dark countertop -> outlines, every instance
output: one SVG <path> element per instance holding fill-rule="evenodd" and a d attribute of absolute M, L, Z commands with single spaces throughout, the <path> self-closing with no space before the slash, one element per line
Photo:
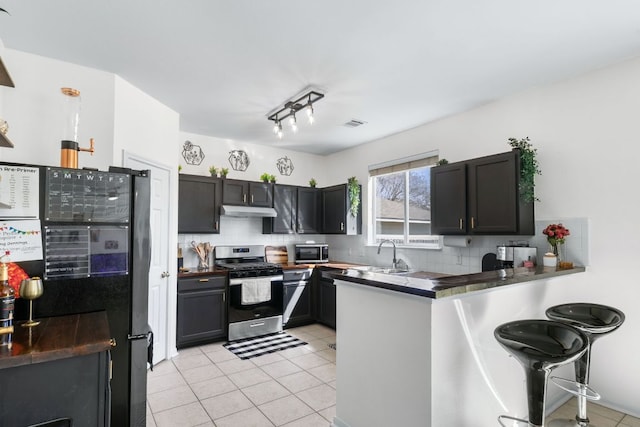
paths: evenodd
<path fill-rule="evenodd" d="M 22 327 L 24 321 L 16 322 L 14 328 L 12 348 L 0 347 L 0 369 L 32 364 L 102 352 L 110 349 L 110 332 L 106 312 L 98 312 L 37 319 L 42 323 L 32 327 Z"/>
<path fill-rule="evenodd" d="M 216 275 L 221 275 L 223 276 L 227 274 L 228 270 L 215 267 L 211 267 L 207 270 L 197 270 L 196 268 L 184 270 L 178 273 L 178 278 L 185 278 Z"/>
<path fill-rule="evenodd" d="M 532 268 L 520 268 L 499 270 L 465 275 L 445 275 L 437 273 L 423 272 L 413 272 L 397 275 L 376 273 L 350 268 L 345 269 L 332 275 L 337 279 L 360 284 L 436 299 L 525 282 L 584 272 L 585 267 L 576 267 L 569 269 L 559 269 L 539 266 Z"/>

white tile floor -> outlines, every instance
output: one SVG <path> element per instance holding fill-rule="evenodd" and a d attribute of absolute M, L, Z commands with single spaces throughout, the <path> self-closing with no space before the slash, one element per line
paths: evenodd
<path fill-rule="evenodd" d="M 306 341 L 307 345 L 247 360 L 241 360 L 222 346 L 222 342 L 181 350 L 176 358 L 159 363 L 148 375 L 147 427 L 272 427 L 276 426 L 297 427 L 329 427 L 335 415 L 336 389 L 335 350 L 328 347 L 328 343 L 335 343 L 335 331 L 320 325 L 316 324 L 286 331 Z M 640 427 L 640 419 L 589 402 L 588 411 L 593 427 Z M 576 399 L 571 399 L 548 418 L 574 418 L 576 412 Z"/>
<path fill-rule="evenodd" d="M 289 334 L 294 335 L 307 342 L 306 345 L 242 361 L 222 346 L 222 342 L 181 350 L 173 360 L 160 362 L 148 376 L 147 427 L 161 427 L 271 427 L 275 426 L 298 427 L 329 427 L 335 415 L 336 392 L 335 387 L 335 366 L 336 352 L 327 345 L 335 342 L 335 330 L 316 324 L 287 330 Z"/>

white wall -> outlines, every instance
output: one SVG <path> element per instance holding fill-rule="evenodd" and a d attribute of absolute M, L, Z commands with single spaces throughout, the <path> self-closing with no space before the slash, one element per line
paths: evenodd
<path fill-rule="evenodd" d="M 15 88 L 0 87 L 0 100 L 3 117 L 9 124 L 8 138 L 16 145 L 13 149 L 0 148 L 0 161 L 27 163 L 56 166 L 60 166 L 60 142 L 63 131 L 63 117 L 64 95 L 59 90 L 63 87 L 71 87 L 79 90 L 81 94 L 81 106 L 78 141 L 81 147 L 88 147 L 90 137 L 95 139 L 95 152 L 92 157 L 89 153 L 79 152 L 79 166 L 105 170 L 112 162 L 114 131 L 114 75 L 101 71 L 10 49 L 4 49 L 2 58 L 15 84 Z"/>
<path fill-rule="evenodd" d="M 368 165 L 403 156 L 438 149 L 441 157 L 456 161 L 510 150 L 506 139 L 529 136 L 537 151 L 543 175 L 536 178 L 536 192 L 541 201 L 536 204 L 536 220 L 550 222 L 565 218 L 587 218 L 589 230 L 589 267 L 587 273 L 566 277 L 566 288 L 555 286 L 552 291 L 561 293 L 565 301 L 588 301 L 616 306 L 627 314 L 626 323 L 617 331 L 597 342 L 593 351 L 591 378 L 592 384 L 603 396 L 603 404 L 640 416 L 640 370 L 638 366 L 640 318 L 640 289 L 635 264 L 638 254 L 637 243 L 640 239 L 640 223 L 637 218 L 640 202 L 637 196 L 637 160 L 640 154 L 640 58 L 548 86 L 537 88 L 491 104 L 327 157 L 337 183 L 350 174 L 366 181 Z M 364 235 L 359 238 L 330 239 L 332 248 L 348 257 L 350 247 L 355 261 L 365 239 Z M 431 255 L 428 250 L 415 255 L 423 262 Z"/>
<path fill-rule="evenodd" d="M 178 146 L 177 157 L 183 173 L 209 176 L 209 166 L 220 168 L 225 167 L 229 169 L 228 178 L 252 181 L 260 181 L 260 177 L 264 172 L 275 175 L 279 184 L 298 185 L 308 185 L 310 178 L 315 178 L 319 187 L 328 186 L 329 175 L 324 157 L 311 154 L 296 152 L 282 148 L 267 147 L 247 142 L 205 136 L 191 133 L 181 132 Z M 186 163 L 182 155 L 184 142 L 187 141 L 200 146 L 206 156 L 200 165 L 190 165 Z M 245 150 L 249 157 L 250 163 L 246 171 L 233 171 L 228 160 L 230 150 Z M 278 159 L 288 157 L 293 163 L 294 169 L 290 176 L 281 175 L 276 167 Z M 270 129 L 267 125 L 266 132 Z"/>

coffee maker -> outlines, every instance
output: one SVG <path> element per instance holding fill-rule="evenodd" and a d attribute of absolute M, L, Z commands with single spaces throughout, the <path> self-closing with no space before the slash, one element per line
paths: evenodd
<path fill-rule="evenodd" d="M 532 262 L 532 265 L 535 266 L 537 257 L 537 247 L 529 247 L 527 242 L 519 243 L 509 242 L 509 244 L 501 245 L 497 246 L 496 261 L 500 264 L 502 268 L 512 268 L 525 266 L 525 262 Z"/>

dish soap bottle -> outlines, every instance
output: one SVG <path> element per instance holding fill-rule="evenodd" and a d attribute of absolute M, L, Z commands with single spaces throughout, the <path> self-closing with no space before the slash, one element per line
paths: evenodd
<path fill-rule="evenodd" d="M 4 255 L 0 256 L 0 347 L 6 346 L 11 349 L 12 341 L 12 334 L 14 330 L 13 325 L 13 318 L 15 299 L 15 293 L 13 289 L 9 284 L 8 279 L 8 265 L 10 252 L 6 251 Z"/>

